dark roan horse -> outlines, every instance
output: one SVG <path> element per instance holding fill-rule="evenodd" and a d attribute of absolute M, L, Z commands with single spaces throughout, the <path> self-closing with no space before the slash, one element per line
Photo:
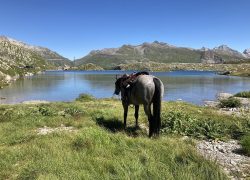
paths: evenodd
<path fill-rule="evenodd" d="M 138 126 L 138 117 L 139 105 L 143 105 L 146 116 L 147 115 L 149 123 L 149 138 L 153 135 L 159 135 L 161 124 L 161 103 L 164 92 L 164 85 L 160 79 L 147 73 L 140 72 L 135 74 L 129 75 L 125 74 L 121 77 L 116 80 L 115 85 L 115 90 L 114 94 L 119 95 L 121 91 L 122 104 L 124 109 L 124 128 L 126 128 L 126 124 L 128 109 L 128 105 L 135 105 L 135 114 L 134 114 L 136 121 L 136 126 Z M 151 108 L 152 103 L 153 105 L 153 113 L 152 115 Z"/>

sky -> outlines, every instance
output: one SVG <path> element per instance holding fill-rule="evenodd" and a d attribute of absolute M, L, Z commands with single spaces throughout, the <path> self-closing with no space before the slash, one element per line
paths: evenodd
<path fill-rule="evenodd" d="M 115 47 L 119 47 L 125 44 L 137 45 L 146 42 L 152 42 L 156 40 L 178 46 L 196 48 L 206 47 L 211 48 L 224 44 L 241 52 L 245 49 L 250 47 L 250 0 L 0 0 L 0 34 L 34 45 L 44 46 L 70 59 L 79 58 L 86 55 L 92 50 Z"/>

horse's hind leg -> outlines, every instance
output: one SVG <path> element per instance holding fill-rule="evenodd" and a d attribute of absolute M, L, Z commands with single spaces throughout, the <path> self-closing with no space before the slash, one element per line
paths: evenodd
<path fill-rule="evenodd" d="M 124 128 L 126 128 L 126 123 L 128 110 L 128 105 L 125 103 L 123 103 L 124 113 Z"/>
<path fill-rule="evenodd" d="M 145 105 L 144 106 L 144 110 L 147 116 L 148 116 L 149 126 L 149 137 L 151 137 L 153 135 L 154 131 L 153 117 L 151 111 L 151 105 L 149 104 Z"/>
<path fill-rule="evenodd" d="M 138 117 L 139 105 L 135 105 L 135 112 L 134 116 L 136 120 L 136 127 L 138 127 Z"/>

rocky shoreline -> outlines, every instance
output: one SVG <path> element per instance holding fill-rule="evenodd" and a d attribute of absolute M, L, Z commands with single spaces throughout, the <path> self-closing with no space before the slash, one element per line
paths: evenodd
<path fill-rule="evenodd" d="M 217 99 L 213 101 L 204 101 L 204 106 L 210 107 L 213 108 L 217 108 L 219 113 L 228 115 L 243 116 L 249 116 L 250 114 L 250 98 L 234 97 L 234 98 L 239 100 L 241 104 L 241 107 L 237 107 L 231 108 L 228 107 L 222 108 L 219 107 L 220 101 L 220 100 L 227 99 L 234 96 L 232 95 L 234 94 L 226 93 L 220 93 L 217 95 Z"/>
<path fill-rule="evenodd" d="M 22 75 L 18 75 L 12 76 L 1 73 L 3 74 L 0 74 L 1 79 L 0 77 L 0 89 L 4 88 L 4 86 L 7 86 L 19 79 L 22 78 L 26 77 L 30 77 L 36 74 L 41 74 L 42 72 L 43 71 L 40 71 L 36 72 L 27 72 Z"/>
<path fill-rule="evenodd" d="M 241 146 L 238 141 L 234 140 L 231 140 L 227 142 L 219 141 L 206 141 L 204 140 L 197 143 L 196 147 L 199 153 L 207 159 L 219 164 L 223 169 L 230 179 L 245 179 L 250 178 L 250 157 L 246 156 L 241 153 Z"/>
<path fill-rule="evenodd" d="M 150 62 L 142 62 L 127 64 L 121 64 L 113 69 L 117 70 L 138 70 L 159 71 L 167 71 L 184 70 L 188 70 L 193 71 L 191 70 L 198 71 L 215 71 L 219 73 L 217 74 L 224 75 L 230 75 L 243 76 L 250 77 L 250 70 L 249 72 L 250 67 L 250 63 L 240 64 L 217 64 L 197 63 L 162 63 L 152 62 L 148 61 Z"/>

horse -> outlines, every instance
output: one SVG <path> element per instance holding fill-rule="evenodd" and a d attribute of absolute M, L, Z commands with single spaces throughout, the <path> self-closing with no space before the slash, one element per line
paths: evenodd
<path fill-rule="evenodd" d="M 161 124 L 161 120 L 160 116 L 161 112 L 161 103 L 164 92 L 164 86 L 161 80 L 154 76 L 140 72 L 135 74 L 130 75 L 124 74 L 121 78 L 116 78 L 114 95 L 119 95 L 121 91 L 121 98 L 124 111 L 124 128 L 126 128 L 126 124 L 128 109 L 128 105 L 134 105 L 135 109 L 134 116 L 136 120 L 136 126 L 138 126 L 138 117 L 139 105 L 144 105 L 144 111 L 148 118 L 149 126 L 149 138 L 153 135 L 159 135 Z M 153 113 L 152 115 L 151 108 L 152 103 L 153 105 Z"/>

